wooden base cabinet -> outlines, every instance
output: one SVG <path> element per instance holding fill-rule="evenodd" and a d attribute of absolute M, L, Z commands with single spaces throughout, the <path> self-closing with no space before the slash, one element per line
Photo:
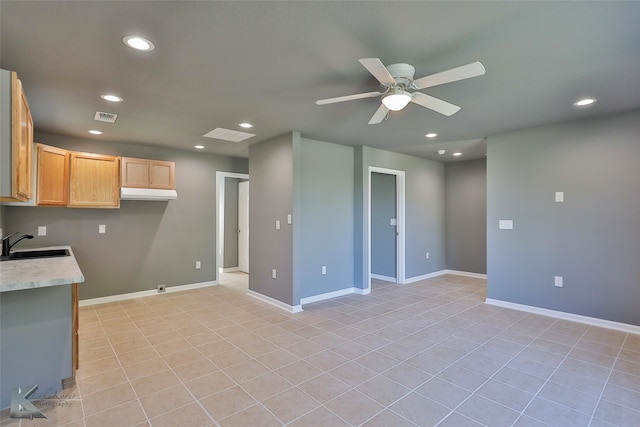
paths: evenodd
<path fill-rule="evenodd" d="M 120 204 L 120 158 L 115 156 L 87 153 L 71 152 L 70 159 L 70 176 L 69 207 L 100 208 L 118 208 Z"/>

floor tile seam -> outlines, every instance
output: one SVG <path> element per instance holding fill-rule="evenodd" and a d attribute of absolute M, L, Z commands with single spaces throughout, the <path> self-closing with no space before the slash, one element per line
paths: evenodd
<path fill-rule="evenodd" d="M 478 420 L 473 419 L 470 417 L 464 414 L 458 412 L 452 411 L 444 417 L 437 423 L 432 427 L 437 427 L 441 425 L 448 418 L 455 414 L 456 414 L 473 422 L 483 427 L 492 427 L 488 425 L 483 423 Z"/>
<path fill-rule="evenodd" d="M 554 374 L 559 370 L 562 363 L 566 360 L 567 356 L 565 356 L 551 373 L 546 378 L 543 383 L 533 395 L 533 396 L 527 404 L 522 410 L 519 417 L 515 421 L 514 423 L 518 421 L 525 413 L 525 412 L 536 398 L 539 397 L 559 405 L 575 411 L 575 409 L 569 407 L 559 402 L 549 400 L 539 395 L 544 388 L 550 381 Z M 578 340 L 572 347 L 571 351 L 576 347 L 577 343 L 591 328 L 590 326 L 584 330 L 583 333 Z M 553 322 L 536 337 L 536 339 L 545 332 L 549 330 L 558 320 L 556 320 Z M 538 421 L 545 422 L 535 416 L 526 415 Z"/>
<path fill-rule="evenodd" d="M 510 362 L 512 361 L 528 347 L 524 346 L 520 351 L 515 354 L 508 360 L 496 371 L 471 392 L 466 398 L 450 411 L 446 418 L 452 414 L 473 396 L 475 396 L 477 392 L 489 382 L 502 370 L 507 367 Z M 513 422 L 514 425 L 522 416 L 527 408 L 535 398 L 540 390 L 533 395 L 533 396 L 522 411 L 518 411 L 503 404 L 495 401 L 487 397 L 477 394 L 477 396 L 484 398 L 516 413 L 520 412 Z M 546 329 L 540 331 L 536 338 L 543 334 Z M 544 387 L 546 381 L 540 388 Z M 462 369 L 469 370 L 465 368 L 459 367 Z M 477 373 L 481 376 L 483 374 Z"/>
<path fill-rule="evenodd" d="M 265 399 L 263 401 L 259 401 L 254 398 L 261 405 L 274 416 L 274 418 L 280 422 L 284 426 L 293 422 L 307 415 L 321 407 L 324 407 L 324 404 L 320 402 L 312 396 L 307 393 L 296 385 L 292 385 L 291 387 Z M 271 399 L 284 393 L 292 389 L 296 389 L 317 403 L 317 406 L 301 415 L 298 416 L 288 422 L 285 422 L 278 417 L 268 406 L 264 404 L 264 401 Z M 243 389 L 248 394 L 253 397 L 249 392 Z M 339 395 L 338 397 L 346 393 L 346 392 Z M 244 410 L 248 408 L 242 409 Z M 328 408 L 324 408 L 328 410 Z M 237 413 L 241 411 L 235 412 Z"/>
<path fill-rule="evenodd" d="M 609 382 L 614 370 L 614 368 L 621 354 L 625 344 L 628 340 L 629 334 L 625 334 L 625 337 L 619 348 L 616 358 L 612 366 L 609 371 L 608 375 L 605 381 L 597 401 L 594 407 L 590 417 L 589 426 L 593 423 L 595 416 L 596 411 L 603 399 L 604 392 Z"/>

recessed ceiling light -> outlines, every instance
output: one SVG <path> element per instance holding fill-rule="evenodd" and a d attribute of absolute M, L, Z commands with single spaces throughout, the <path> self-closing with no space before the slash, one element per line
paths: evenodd
<path fill-rule="evenodd" d="M 120 97 L 112 94 L 105 94 L 101 95 L 102 100 L 103 99 L 110 102 L 122 102 L 123 100 L 124 99 Z"/>
<path fill-rule="evenodd" d="M 243 128 L 251 128 L 254 126 L 251 123 L 243 122 L 244 123 L 240 123 L 239 126 Z"/>
<path fill-rule="evenodd" d="M 456 152 L 451 155 L 455 156 L 460 156 L 464 153 L 460 152 Z"/>
<path fill-rule="evenodd" d="M 434 138 L 438 136 L 438 134 L 436 133 L 429 133 L 424 136 L 427 138 Z"/>
<path fill-rule="evenodd" d="M 135 36 L 125 36 L 122 41 L 128 46 L 135 49 L 143 51 L 152 51 L 155 47 L 153 43 L 149 40 L 141 37 Z"/>
<path fill-rule="evenodd" d="M 438 150 L 437 149 L 437 153 L 440 155 L 444 155 L 446 152 L 446 150 L 442 149 Z"/>
<path fill-rule="evenodd" d="M 581 107 L 591 105 L 596 102 L 596 99 L 590 98 L 587 98 L 574 102 L 573 106 Z"/>
<path fill-rule="evenodd" d="M 90 134 L 97 135 L 102 135 L 103 133 L 102 131 L 96 130 L 90 130 L 88 131 Z"/>
<path fill-rule="evenodd" d="M 203 149 L 206 147 L 202 145 L 195 145 L 194 148 L 199 149 Z"/>

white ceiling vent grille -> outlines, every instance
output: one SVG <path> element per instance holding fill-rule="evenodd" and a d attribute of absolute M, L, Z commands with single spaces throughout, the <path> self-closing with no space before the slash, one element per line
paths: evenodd
<path fill-rule="evenodd" d="M 94 120 L 107 123 L 115 123 L 115 122 L 117 118 L 117 114 L 104 112 L 96 112 L 94 118 Z"/>
<path fill-rule="evenodd" d="M 221 128 L 217 128 L 203 135 L 204 137 L 224 140 L 226 141 L 239 142 L 252 137 L 256 135 L 255 134 L 244 132 L 227 129 Z"/>

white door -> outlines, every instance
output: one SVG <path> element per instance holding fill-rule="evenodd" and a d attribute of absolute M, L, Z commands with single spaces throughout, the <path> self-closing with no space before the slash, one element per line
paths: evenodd
<path fill-rule="evenodd" d="M 239 183 L 238 206 L 238 269 L 243 272 L 248 273 L 249 271 L 249 181 L 243 181 Z"/>

